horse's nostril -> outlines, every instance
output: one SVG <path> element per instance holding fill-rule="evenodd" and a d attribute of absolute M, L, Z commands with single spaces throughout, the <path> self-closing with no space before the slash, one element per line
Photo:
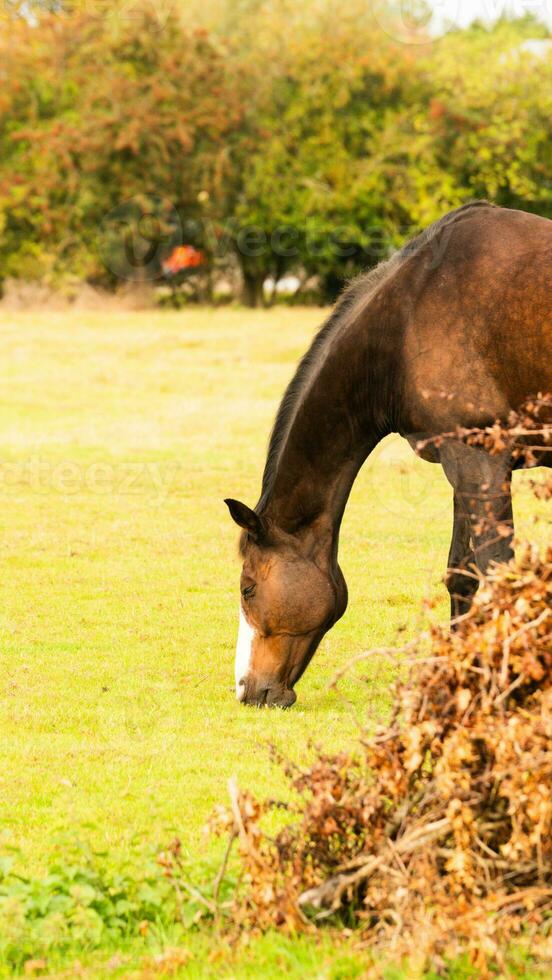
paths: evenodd
<path fill-rule="evenodd" d="M 242 679 L 238 684 L 236 688 L 236 697 L 239 702 L 244 702 L 246 695 L 246 689 L 245 684 Z"/>

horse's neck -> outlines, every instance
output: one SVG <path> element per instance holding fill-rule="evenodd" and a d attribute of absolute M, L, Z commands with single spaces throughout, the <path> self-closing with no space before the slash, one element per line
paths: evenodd
<path fill-rule="evenodd" d="M 261 511 L 279 527 L 290 532 L 316 524 L 331 528 L 331 537 L 335 549 L 343 512 L 355 478 L 364 460 L 388 430 L 383 420 L 387 414 L 381 404 L 376 408 L 372 402 L 378 391 L 370 391 L 379 372 L 375 364 L 367 373 L 367 356 L 374 357 L 374 352 L 365 350 L 371 333 L 365 329 L 356 329 L 351 335 L 338 339 L 299 399 L 287 432 L 278 453 L 269 485 L 261 499 Z"/>
<path fill-rule="evenodd" d="M 336 452 L 336 446 L 328 445 L 318 447 L 314 455 L 306 455 L 293 444 L 285 447 L 280 458 L 277 475 L 271 492 L 262 512 L 284 530 L 294 533 L 300 527 L 311 524 L 322 516 L 326 516 L 334 529 L 338 530 L 346 503 L 356 476 L 365 459 L 379 439 L 374 439 L 368 449 L 363 442 L 354 454 Z"/>

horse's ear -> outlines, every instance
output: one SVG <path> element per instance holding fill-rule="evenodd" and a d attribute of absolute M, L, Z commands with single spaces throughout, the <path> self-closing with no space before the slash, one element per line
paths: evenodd
<path fill-rule="evenodd" d="M 259 541 L 265 537 L 265 528 L 262 520 L 251 508 L 237 500 L 228 497 L 224 501 L 228 507 L 231 517 L 238 526 L 245 530 L 252 536 L 255 541 Z"/>

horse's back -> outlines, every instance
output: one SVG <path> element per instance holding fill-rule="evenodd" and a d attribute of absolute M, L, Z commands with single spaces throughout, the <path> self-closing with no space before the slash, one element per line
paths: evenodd
<path fill-rule="evenodd" d="M 446 429 L 457 424 L 478 424 L 518 408 L 527 397 L 540 391 L 552 391 L 552 221 L 531 214 L 488 206 L 467 210 L 440 231 L 404 263 L 390 288 L 402 318 L 402 369 L 403 411 L 413 431 Z"/>

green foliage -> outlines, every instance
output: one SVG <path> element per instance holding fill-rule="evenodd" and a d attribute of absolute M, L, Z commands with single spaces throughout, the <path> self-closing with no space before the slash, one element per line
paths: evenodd
<path fill-rule="evenodd" d="M 523 46 L 528 37 L 537 39 L 542 30 L 525 17 L 519 22 L 500 21 L 491 32 L 475 28 L 470 31 L 453 33 L 437 46 L 433 56 L 424 63 L 424 70 L 432 79 L 434 90 L 427 115 L 416 120 L 417 142 L 414 146 L 430 148 L 427 160 L 434 172 L 446 173 L 453 186 L 459 188 L 463 197 L 486 197 L 503 206 L 525 208 L 552 217 L 552 56 L 536 56 Z"/>
<path fill-rule="evenodd" d="M 158 278 L 161 260 L 174 244 L 184 240 L 201 247 L 218 266 L 239 263 L 249 304 L 261 302 L 263 279 L 295 272 L 305 281 L 318 275 L 322 299 L 332 299 L 345 278 L 385 257 L 415 231 L 470 198 L 487 197 L 500 204 L 552 214 L 552 56 L 544 49 L 537 53 L 528 42 L 547 37 L 547 29 L 530 17 L 455 30 L 430 45 L 410 45 L 391 38 L 382 30 L 365 0 L 325 0 L 300 6 L 290 0 L 208 0 L 181 8 L 139 1 L 94 11 L 86 3 L 33 5 L 33 17 L 17 16 L 18 4 L 7 6 L 6 29 L 0 37 L 0 275 L 56 281 L 68 275 L 115 287 L 130 253 L 131 278 Z"/>
<path fill-rule="evenodd" d="M 206 905 L 199 894 L 188 895 L 181 885 L 182 867 L 177 865 L 168 873 L 163 855 L 136 854 L 125 864 L 116 865 L 106 852 L 96 852 L 84 845 L 65 843 L 44 877 L 27 876 L 19 870 L 15 854 L 0 855 L 0 964 L 19 970 L 28 959 L 63 954 L 75 948 L 82 952 L 119 945 L 123 941 L 160 939 L 168 930 L 177 941 L 206 914 Z M 224 883 L 223 895 L 231 885 Z"/>
<path fill-rule="evenodd" d="M 103 264 L 97 252 L 101 221 L 113 209 L 131 202 L 138 211 L 164 220 L 156 201 L 167 198 L 178 214 L 191 221 L 201 215 L 201 197 L 223 195 L 227 138 L 242 119 L 223 61 L 204 31 L 186 31 L 172 11 L 160 26 L 152 6 L 134 7 L 131 16 L 96 16 L 86 10 L 42 16 L 39 27 L 25 20 L 15 20 L 0 44 L 4 84 L 0 98 L 0 135 L 3 147 L 0 163 L 0 213 L 3 229 L 0 257 L 3 274 L 44 278 L 67 268 L 90 279 L 110 277 L 112 263 Z"/>
<path fill-rule="evenodd" d="M 544 29 L 529 18 L 455 32 L 420 53 L 390 42 L 351 4 L 326 34 L 319 23 L 289 38 L 286 72 L 274 81 L 271 103 L 263 121 L 263 151 L 252 156 L 245 171 L 238 215 L 273 238 L 278 228 L 286 228 L 280 257 L 267 248 L 255 261 L 264 274 L 299 267 L 321 275 L 327 284 L 326 299 L 334 299 L 335 287 L 348 276 L 385 256 L 387 251 L 455 206 L 473 198 L 486 197 L 500 204 L 552 214 L 552 57 L 537 57 L 522 45 L 527 38 L 541 37 Z"/>

